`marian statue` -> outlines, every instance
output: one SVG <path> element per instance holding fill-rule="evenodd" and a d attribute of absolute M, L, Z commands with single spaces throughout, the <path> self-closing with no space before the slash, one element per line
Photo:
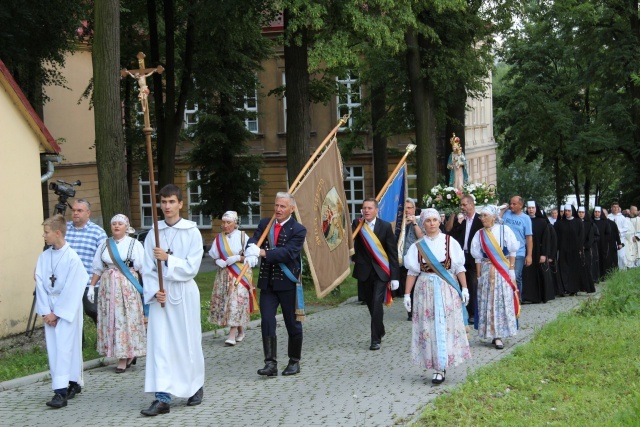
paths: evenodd
<path fill-rule="evenodd" d="M 461 147 L 459 138 L 454 133 L 450 141 L 452 148 L 452 152 L 449 157 L 447 167 L 450 171 L 449 181 L 449 185 L 463 192 L 463 185 L 468 181 L 467 164 L 466 159 Z"/>

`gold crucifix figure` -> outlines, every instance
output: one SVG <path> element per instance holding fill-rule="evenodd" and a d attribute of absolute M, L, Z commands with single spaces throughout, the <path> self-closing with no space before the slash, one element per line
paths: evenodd
<path fill-rule="evenodd" d="M 137 80 L 139 93 L 138 98 L 141 104 L 145 119 L 145 127 L 149 127 L 148 102 L 148 96 L 150 92 L 146 83 L 146 78 L 155 73 L 162 74 L 164 68 L 160 65 L 155 68 L 145 68 L 144 59 L 146 55 L 140 51 L 137 55 L 139 66 L 140 68 L 136 70 L 129 70 L 125 69 L 121 70 L 121 79 L 130 76 Z"/>

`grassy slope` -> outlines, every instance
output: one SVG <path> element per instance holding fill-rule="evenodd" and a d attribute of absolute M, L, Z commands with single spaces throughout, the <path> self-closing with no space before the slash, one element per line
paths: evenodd
<path fill-rule="evenodd" d="M 439 398 L 425 409 L 417 425 L 442 426 L 500 425 L 504 426 L 523 425 L 574 425 L 591 426 L 614 425 L 640 425 L 640 341 L 637 336 L 640 325 L 640 269 L 617 273 L 609 279 L 600 300 L 593 300 L 575 312 L 563 315 L 540 330 L 530 342 L 516 349 L 513 354 L 499 362 L 485 367 L 470 375 L 465 383 L 449 395 Z"/>

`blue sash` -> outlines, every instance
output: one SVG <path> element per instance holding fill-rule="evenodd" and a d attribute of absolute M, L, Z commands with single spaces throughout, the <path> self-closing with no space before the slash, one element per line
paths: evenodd
<path fill-rule="evenodd" d="M 134 286 L 139 293 L 143 295 L 143 288 L 142 286 L 124 263 L 120 256 L 120 255 L 114 240 L 111 236 L 108 240 L 109 255 L 116 265 L 120 271 Z M 143 309 L 145 317 L 148 316 L 149 308 L 148 304 L 144 304 Z"/>
<path fill-rule="evenodd" d="M 303 320 L 306 316 L 304 312 L 304 297 L 302 283 L 298 280 L 287 266 L 283 263 L 278 263 L 278 265 L 281 269 L 287 278 L 296 284 L 296 314 L 297 320 Z M 270 247 L 275 248 L 277 247 L 277 242 L 275 242 L 275 227 L 276 221 L 274 221 L 271 227 L 268 232 L 268 238 L 270 245 Z M 300 274 L 302 274 L 302 259 L 300 259 Z"/>
<path fill-rule="evenodd" d="M 433 253 L 429 248 L 423 238 L 416 243 L 416 247 L 426 261 L 428 266 L 443 280 L 455 289 L 462 301 L 462 294 L 461 289 L 457 281 L 452 276 L 448 270 L 438 261 Z M 462 309 L 464 324 L 468 326 L 468 313 L 463 303 Z"/>

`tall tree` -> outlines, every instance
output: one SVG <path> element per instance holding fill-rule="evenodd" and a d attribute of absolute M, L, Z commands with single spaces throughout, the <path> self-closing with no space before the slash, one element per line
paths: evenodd
<path fill-rule="evenodd" d="M 631 68 L 626 62 L 622 68 L 610 63 L 623 56 L 632 64 L 640 64 L 637 59 L 637 44 L 630 30 L 628 17 L 622 17 L 616 7 L 622 6 L 620 2 L 609 3 L 557 1 L 552 3 L 532 3 L 526 8 L 521 27 L 514 30 L 505 40 L 503 56 L 511 68 L 506 76 L 505 90 L 496 96 L 498 133 L 504 133 L 503 159 L 507 164 L 522 156 L 529 162 L 540 157 L 544 167 L 552 168 L 555 174 L 556 199 L 559 205 L 566 194 L 565 186 L 571 182 L 579 201 L 581 192 L 588 201 L 593 181 L 601 189 L 599 172 L 613 165 L 624 165 L 620 162 L 624 154 L 634 160 L 634 147 L 632 110 L 633 98 L 629 95 Z M 607 158 L 607 164 L 594 165 L 594 156 Z M 628 175 L 635 175 L 634 169 Z"/>
<path fill-rule="evenodd" d="M 249 93 L 253 97 L 257 90 L 257 73 L 261 68 L 261 62 L 272 54 L 273 47 L 270 40 L 262 36 L 261 29 L 269 18 L 261 9 L 247 7 L 249 3 L 241 1 L 231 2 L 215 2 L 215 9 L 210 9 L 208 14 L 198 14 L 195 34 L 196 40 L 215 39 L 215 44 L 196 54 L 194 62 L 194 84 L 198 89 L 189 100 L 198 105 L 197 124 L 182 134 L 194 145 L 188 155 L 189 162 L 199 171 L 199 177 L 190 184 L 201 188 L 200 212 L 217 216 L 228 210 L 234 210 L 242 214 L 247 213 L 249 194 L 259 191 L 260 186 L 259 171 L 262 165 L 261 157 L 249 155 L 247 140 L 253 136 L 246 127 L 245 120 L 257 120 L 256 115 L 242 108 Z M 208 16 L 225 16 L 226 20 L 209 20 Z"/>
<path fill-rule="evenodd" d="M 112 216 L 117 213 L 123 213 L 130 217 L 130 199 L 128 190 L 125 158 L 126 150 L 123 131 L 120 98 L 120 27 L 119 11 L 120 2 L 116 0 L 94 0 L 94 30 L 92 58 L 94 74 L 93 99 L 95 112 L 96 158 L 100 191 L 101 208 L 104 224 L 108 224 Z"/>

